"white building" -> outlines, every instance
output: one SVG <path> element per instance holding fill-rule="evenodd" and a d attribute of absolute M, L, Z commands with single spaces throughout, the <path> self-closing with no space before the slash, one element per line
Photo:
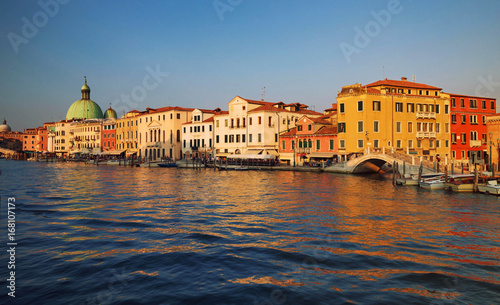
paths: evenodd
<path fill-rule="evenodd" d="M 220 107 L 214 110 L 195 109 L 192 113 L 192 120 L 183 124 L 182 135 L 182 144 L 183 158 L 206 156 L 204 157 L 213 156 L 214 136 L 214 115 L 224 113 L 228 113 L 220 111 Z"/>
<path fill-rule="evenodd" d="M 229 154 L 272 154 L 278 156 L 278 147 L 279 134 L 287 131 L 295 126 L 295 122 L 303 115 L 307 115 L 311 117 L 318 117 L 324 114 L 308 110 L 307 106 L 299 103 L 289 104 L 284 104 L 283 102 L 275 103 L 245 99 L 239 96 L 237 96 L 228 103 L 229 111 L 227 114 L 222 114 L 214 116 L 214 143 L 217 156 L 226 156 Z"/>

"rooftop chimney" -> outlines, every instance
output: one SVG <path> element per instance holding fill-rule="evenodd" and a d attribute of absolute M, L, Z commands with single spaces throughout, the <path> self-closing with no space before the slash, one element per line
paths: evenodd
<path fill-rule="evenodd" d="M 407 81 L 407 78 L 405 77 L 401 77 L 402 82 L 403 81 Z"/>

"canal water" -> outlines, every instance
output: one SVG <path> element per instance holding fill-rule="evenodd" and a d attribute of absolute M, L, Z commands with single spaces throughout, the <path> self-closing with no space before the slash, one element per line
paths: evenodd
<path fill-rule="evenodd" d="M 496 197 L 479 194 L 453 194 L 410 187 L 393 187 L 389 176 L 354 176 L 325 173 L 251 171 L 245 172 L 159 168 L 131 168 L 64 163 L 33 163 L 0 160 L 1 201 L 0 260 L 0 304 L 349 304 L 500 304 L 500 201 Z M 9 197 L 15 197 L 15 297 L 7 296 L 9 281 L 7 234 L 7 202 Z"/>

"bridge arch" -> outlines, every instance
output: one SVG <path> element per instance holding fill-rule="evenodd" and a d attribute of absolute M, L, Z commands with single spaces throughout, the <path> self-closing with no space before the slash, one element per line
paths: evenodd
<path fill-rule="evenodd" d="M 384 154 L 366 154 L 368 155 L 363 155 L 359 157 L 348 161 L 346 165 L 350 170 L 351 173 L 359 173 L 378 172 L 383 165 L 387 163 L 391 164 L 395 161 L 399 161 L 394 158 L 388 155 Z"/>

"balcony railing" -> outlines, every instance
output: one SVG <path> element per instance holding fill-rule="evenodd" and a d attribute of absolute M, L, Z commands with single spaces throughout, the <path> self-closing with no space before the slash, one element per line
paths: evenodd
<path fill-rule="evenodd" d="M 417 112 L 416 116 L 417 118 L 418 120 L 418 118 L 429 119 L 436 119 L 436 113 L 432 112 Z"/>
<path fill-rule="evenodd" d="M 417 132 L 417 138 L 436 138 L 436 133 L 434 132 Z"/>
<path fill-rule="evenodd" d="M 310 153 L 312 149 L 310 148 L 296 148 L 296 153 Z"/>

